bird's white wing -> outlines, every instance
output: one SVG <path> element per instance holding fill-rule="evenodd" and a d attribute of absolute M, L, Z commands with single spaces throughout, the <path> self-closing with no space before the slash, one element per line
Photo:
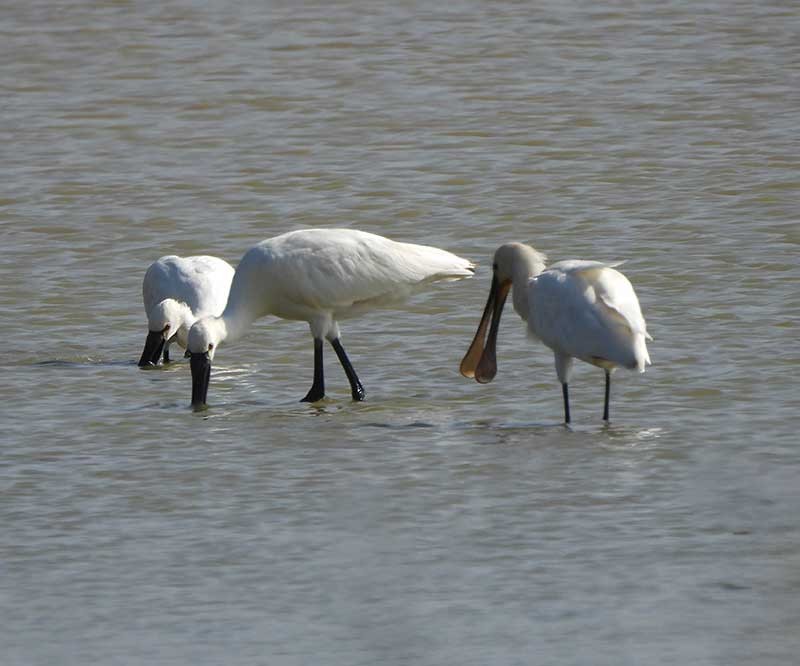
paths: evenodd
<path fill-rule="evenodd" d="M 231 265 L 219 258 L 211 256 L 202 255 L 188 258 L 187 263 L 183 268 L 184 283 L 187 287 L 184 293 L 187 302 L 197 317 L 221 314 L 226 305 L 231 284 L 235 271 Z"/>
<path fill-rule="evenodd" d="M 220 314 L 224 308 L 234 273 L 234 269 L 222 259 L 205 255 L 183 258 L 171 255 L 160 258 L 149 267 L 143 282 L 143 299 L 147 313 L 156 304 L 164 299 L 171 298 L 187 304 L 196 315 Z"/>
<path fill-rule="evenodd" d="M 273 282 L 275 292 L 288 302 L 334 312 L 344 316 L 355 309 L 384 305 L 403 300 L 427 282 L 472 276 L 474 268 L 470 261 L 438 248 L 397 242 L 369 233 L 344 229 L 313 229 L 285 234 L 255 247 L 269 255 L 269 260 L 258 263 L 269 268 L 269 276 L 263 277 Z"/>
<path fill-rule="evenodd" d="M 172 255 L 159 258 L 149 266 L 145 274 L 142 285 L 143 301 L 146 312 L 149 313 L 156 304 L 166 298 L 171 297 L 170 276 L 170 266 L 173 261 L 181 258 Z"/>
<path fill-rule="evenodd" d="M 529 329 L 552 349 L 589 362 L 607 361 L 627 367 L 640 367 L 647 359 L 643 344 L 637 338 L 647 336 L 644 320 L 634 291 L 626 277 L 617 271 L 597 262 L 570 261 L 558 263 L 531 280 L 529 287 Z"/>
<path fill-rule="evenodd" d="M 598 300 L 626 324 L 633 333 L 641 334 L 647 339 L 652 339 L 647 332 L 645 322 L 638 299 L 631 284 L 623 274 L 615 270 L 608 268 L 601 272 L 593 284 Z"/>

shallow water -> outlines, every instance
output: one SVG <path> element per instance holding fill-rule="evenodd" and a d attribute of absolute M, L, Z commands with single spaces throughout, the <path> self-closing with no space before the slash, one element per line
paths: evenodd
<path fill-rule="evenodd" d="M 177 2 L 18 3 L 0 10 L 0 151 L 0 354 L 3 454 L 0 464 L 0 643 L 4 664 L 309 664 L 790 664 L 800 650 L 800 457 L 797 452 L 798 198 L 799 191 L 800 17 L 791 2 L 674 2 L 624 7 L 614 3 L 416 2 L 263 3 Z M 343 323 L 345 344 L 368 392 L 368 402 L 355 405 L 333 354 L 326 355 L 328 398 L 322 405 L 299 404 L 312 378 L 312 345 L 304 324 L 265 319 L 241 342 L 219 350 L 205 413 L 191 412 L 188 365 L 142 371 L 136 365 L 146 333 L 140 290 L 145 267 L 162 254 L 214 253 L 234 263 L 253 242 L 301 226 L 350 226 L 448 249 L 481 263 L 475 279 L 435 287 L 403 307 Z M 460 377 L 457 368 L 483 309 L 494 247 L 511 239 L 532 242 L 554 260 L 573 257 L 620 261 L 636 289 L 654 339 L 648 373 L 614 375 L 611 425 L 601 424 L 603 373 L 581 363 L 571 387 L 574 427 L 561 426 L 561 399 L 550 352 L 528 339 L 510 308 L 502 323 L 496 381 L 483 387 Z"/>

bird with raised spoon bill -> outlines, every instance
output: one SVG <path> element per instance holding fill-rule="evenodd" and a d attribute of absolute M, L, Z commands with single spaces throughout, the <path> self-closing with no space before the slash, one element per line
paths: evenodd
<path fill-rule="evenodd" d="M 594 261 L 576 260 L 561 261 L 546 267 L 546 256 L 530 246 L 519 243 L 509 243 L 498 248 L 494 255 L 492 280 L 489 296 L 475 336 L 460 365 L 460 373 L 481 383 L 491 382 L 497 371 L 496 346 L 500 320 L 506 299 L 511 290 L 514 309 L 527 325 L 528 332 L 554 351 L 557 377 L 562 385 L 565 424 L 571 421 L 568 388 L 575 357 L 605 370 L 605 394 L 603 420 L 608 423 L 611 373 L 619 366 L 642 372 L 650 362 L 646 342 L 653 339 L 648 334 L 638 299 L 629 280 L 613 266 Z"/>

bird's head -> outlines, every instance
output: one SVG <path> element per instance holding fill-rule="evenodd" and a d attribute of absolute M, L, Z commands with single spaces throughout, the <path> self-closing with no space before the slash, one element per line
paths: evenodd
<path fill-rule="evenodd" d="M 187 355 L 198 354 L 196 353 L 207 354 L 212 361 L 217 348 L 224 336 L 224 329 L 218 317 L 205 317 L 195 322 L 189 330 L 187 345 Z"/>
<path fill-rule="evenodd" d="M 191 312 L 187 305 L 179 302 L 174 299 L 164 299 L 155 305 L 148 315 L 148 327 L 149 331 L 143 352 L 139 362 L 139 366 L 156 366 L 165 344 L 172 340 L 186 321 L 187 315 L 191 318 Z"/>
<path fill-rule="evenodd" d="M 218 346 L 225 339 L 225 323 L 220 317 L 207 317 L 196 321 L 189 331 L 186 354 L 190 359 L 190 364 L 192 376 L 192 406 L 197 410 L 205 407 L 210 376 L 211 364 Z"/>
<path fill-rule="evenodd" d="M 149 318 L 149 327 L 150 331 L 159 331 L 166 340 L 172 340 L 182 326 L 186 324 L 187 314 L 191 316 L 191 311 L 185 303 L 178 302 L 174 299 L 165 299 L 158 303 L 151 312 Z"/>
<path fill-rule="evenodd" d="M 490 291 L 482 317 L 473 340 L 460 365 L 460 371 L 463 376 L 476 379 L 479 383 L 489 383 L 497 373 L 496 350 L 496 341 L 503 309 L 507 297 L 513 285 L 517 285 L 514 291 L 514 307 L 523 319 L 527 319 L 527 280 L 545 269 L 545 256 L 527 245 L 519 243 L 509 243 L 498 247 L 493 258 L 493 275 Z"/>
<path fill-rule="evenodd" d="M 493 271 L 500 284 L 509 282 L 521 285 L 526 284 L 529 278 L 542 272 L 545 268 L 546 256 L 529 245 L 518 243 L 509 243 L 501 246 L 496 250 L 493 260 Z"/>

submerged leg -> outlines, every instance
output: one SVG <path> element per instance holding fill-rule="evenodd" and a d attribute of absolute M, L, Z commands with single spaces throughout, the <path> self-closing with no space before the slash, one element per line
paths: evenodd
<path fill-rule="evenodd" d="M 570 411 L 569 406 L 568 387 L 568 383 L 562 383 L 562 389 L 564 406 L 565 420 L 565 424 L 570 424 Z"/>
<path fill-rule="evenodd" d="M 354 401 L 363 401 L 366 395 L 363 387 L 352 365 L 349 360 L 343 347 L 340 342 L 339 337 L 330 340 L 332 346 L 336 353 L 350 383 L 352 397 Z"/>
<path fill-rule="evenodd" d="M 322 399 L 325 393 L 324 384 L 323 357 L 323 340 L 320 338 L 314 338 L 314 377 L 312 386 L 305 397 L 300 401 L 305 402 L 316 402 Z"/>
<path fill-rule="evenodd" d="M 169 347 L 168 345 L 165 345 L 163 352 L 163 363 L 166 364 L 170 362 Z"/>
<path fill-rule="evenodd" d="M 603 420 L 607 422 L 609 421 L 609 411 L 610 389 L 610 373 L 607 369 L 605 372 L 605 396 L 604 405 Z"/>

